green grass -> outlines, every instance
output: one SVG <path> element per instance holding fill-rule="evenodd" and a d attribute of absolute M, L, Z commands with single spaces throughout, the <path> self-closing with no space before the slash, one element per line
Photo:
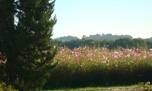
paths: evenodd
<path fill-rule="evenodd" d="M 60 89 L 48 90 L 42 90 L 45 91 L 104 91 L 107 90 L 105 91 L 109 90 L 107 91 L 115 90 L 119 91 L 123 90 L 132 89 L 131 91 L 132 91 L 136 90 L 134 91 L 139 91 L 140 89 L 138 85 L 133 85 L 129 86 L 121 86 L 107 87 L 93 87 L 79 88 L 64 88 Z M 135 90 L 133 90 L 133 89 L 134 89 Z M 141 91 L 142 91 L 143 90 L 141 90 Z"/>

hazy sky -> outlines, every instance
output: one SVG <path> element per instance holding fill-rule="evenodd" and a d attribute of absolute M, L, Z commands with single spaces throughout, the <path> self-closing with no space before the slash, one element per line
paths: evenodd
<path fill-rule="evenodd" d="M 100 34 L 104 33 L 105 34 L 109 33 L 119 35 L 130 35 L 134 37 L 135 38 L 139 37 L 143 38 L 147 38 L 152 37 L 152 0 L 56 0 L 55 9 L 55 13 L 57 17 L 57 23 L 54 28 L 53 32 L 54 34 L 52 38 L 71 35 L 76 36 L 80 38 L 83 36 L 81 35 L 87 35 L 87 36 L 96 34 Z"/>

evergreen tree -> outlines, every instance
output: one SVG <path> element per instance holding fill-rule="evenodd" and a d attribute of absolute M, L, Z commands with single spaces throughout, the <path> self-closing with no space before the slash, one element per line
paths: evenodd
<path fill-rule="evenodd" d="M 56 17 L 52 18 L 52 15 L 54 11 L 54 5 L 55 1 L 45 0 L 2 0 L 3 4 L 6 9 L 4 16 L 5 16 L 0 28 L 0 36 L 2 41 L 2 45 L 0 48 L 5 55 L 6 55 L 7 61 L 5 67 L 6 76 L 6 80 L 5 80 L 7 83 L 12 85 L 16 88 L 22 91 L 24 90 L 27 91 L 31 90 L 33 91 L 41 89 L 46 82 L 47 80 L 50 76 L 50 72 L 52 68 L 56 65 L 56 63 L 52 64 L 53 62 L 53 56 L 54 58 L 56 52 L 56 48 L 55 48 L 49 44 L 52 34 L 53 27 L 56 22 Z M 14 15 L 18 19 L 18 23 L 14 23 Z"/>
<path fill-rule="evenodd" d="M 6 60 L 6 55 L 12 55 L 10 54 L 5 53 L 12 50 L 13 49 L 10 49 L 12 45 L 13 41 L 13 39 L 11 38 L 14 34 L 13 35 L 14 27 L 14 20 L 15 6 L 13 4 L 14 0 L 0 0 L 0 57 L 1 55 L 0 59 L 2 63 Z M 0 69 L 0 77 L 1 77 L 0 81 L 4 80 L 3 76 L 4 77 L 5 76 L 4 72 L 5 68 L 4 70 L 4 65 L 1 64 L 0 67 L 1 71 Z"/>

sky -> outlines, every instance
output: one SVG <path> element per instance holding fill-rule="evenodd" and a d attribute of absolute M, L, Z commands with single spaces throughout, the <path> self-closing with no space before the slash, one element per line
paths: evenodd
<path fill-rule="evenodd" d="M 81 39 L 83 35 L 90 36 L 88 35 L 101 34 L 106 34 L 110 33 L 114 35 L 130 35 L 134 38 L 148 38 L 152 37 L 152 0 L 56 0 L 54 13 L 55 13 L 57 18 L 57 22 L 53 30 L 53 34 L 52 38 L 54 38 L 66 36 L 70 35 L 75 36 Z"/>

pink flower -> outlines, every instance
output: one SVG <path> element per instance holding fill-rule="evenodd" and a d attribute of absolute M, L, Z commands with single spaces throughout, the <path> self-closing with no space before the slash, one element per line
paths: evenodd
<path fill-rule="evenodd" d="M 143 54 L 142 52 L 138 51 L 138 53 Z"/>
<path fill-rule="evenodd" d="M 76 62 L 77 59 L 74 59 L 73 62 Z"/>
<path fill-rule="evenodd" d="M 75 51 L 75 55 L 78 55 L 77 51 L 76 53 Z"/>
<path fill-rule="evenodd" d="M 93 44 L 95 42 L 91 41 L 93 42 L 89 42 Z"/>

